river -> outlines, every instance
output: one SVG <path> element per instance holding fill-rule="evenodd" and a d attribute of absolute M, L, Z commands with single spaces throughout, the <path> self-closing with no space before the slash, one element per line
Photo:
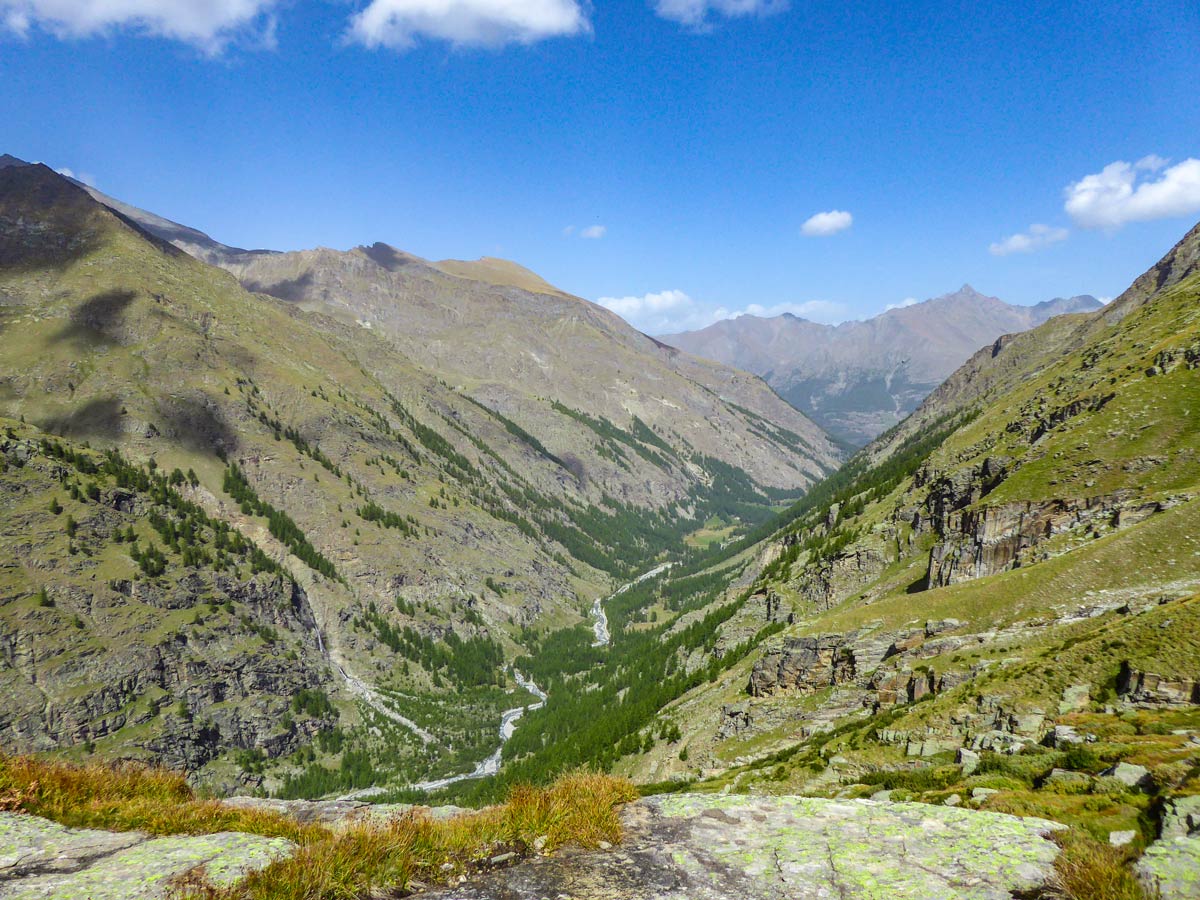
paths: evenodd
<path fill-rule="evenodd" d="M 654 577 L 671 568 L 674 563 L 666 562 L 644 573 L 633 580 L 623 585 L 605 598 L 598 598 L 594 601 L 591 613 L 594 620 L 593 629 L 595 638 L 592 647 L 607 646 L 611 641 L 607 615 L 604 609 L 604 603 L 620 595 L 634 586 L 646 580 Z"/>
<path fill-rule="evenodd" d="M 426 791 L 438 790 L 459 782 L 491 776 L 500 772 L 503 748 L 515 731 L 516 724 L 525 712 L 540 709 L 548 699 L 548 695 L 530 679 L 526 679 L 520 672 L 514 669 L 514 678 L 519 686 L 538 698 L 538 702 L 503 711 L 499 731 L 500 743 L 494 752 L 475 766 L 470 772 L 434 780 L 415 783 L 412 787 Z"/>

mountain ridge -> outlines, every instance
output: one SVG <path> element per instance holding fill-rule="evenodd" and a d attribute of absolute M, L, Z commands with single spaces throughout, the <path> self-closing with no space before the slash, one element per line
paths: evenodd
<path fill-rule="evenodd" d="M 661 340 L 685 350 L 759 374 L 785 398 L 842 439 L 861 445 L 913 410 L 923 398 L 979 348 L 1006 334 L 1027 330 L 1056 315 L 1092 311 L 1102 305 L 1088 295 L 1044 301 L 1034 306 L 1015 306 L 975 291 L 969 284 L 952 293 L 918 303 L 892 308 L 872 318 L 826 326 L 793 316 L 766 318 L 744 316 L 719 322 L 698 331 L 661 336 Z"/>

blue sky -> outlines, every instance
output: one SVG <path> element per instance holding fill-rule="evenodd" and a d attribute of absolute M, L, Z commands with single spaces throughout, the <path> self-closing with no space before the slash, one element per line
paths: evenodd
<path fill-rule="evenodd" d="M 791 311 L 824 321 L 872 315 L 891 305 L 950 292 L 964 283 L 1016 303 L 1079 293 L 1115 296 L 1200 218 L 1200 6 L 1194 2 L 1058 3 L 890 3 L 759 0 L 221 0 L 0 0 L 0 151 L 70 169 L 112 195 L 207 231 L 227 244 L 284 249 L 386 242 L 429 258 L 501 255 L 527 265 L 566 290 L 611 304 L 648 332 L 694 327 L 740 311 Z"/>

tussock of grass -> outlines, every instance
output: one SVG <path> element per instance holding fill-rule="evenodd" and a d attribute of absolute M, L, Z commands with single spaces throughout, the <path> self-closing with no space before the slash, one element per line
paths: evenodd
<path fill-rule="evenodd" d="M 181 775 L 163 770 L 131 766 L 76 765 L 19 757 L 0 757 L 0 809 L 21 810 L 73 826 L 143 831 L 159 834 L 241 831 L 288 838 L 300 845 L 294 855 L 253 874 L 236 886 L 217 890 L 192 877 L 179 886 L 178 895 L 186 900 L 352 900 L 377 889 L 403 889 L 415 881 L 436 882 L 474 868 L 499 852 L 527 853 L 537 844 L 549 850 L 571 842 L 586 847 L 619 840 L 621 832 L 616 806 L 638 796 L 631 783 L 604 775 L 577 773 L 564 776 L 548 788 L 516 787 L 503 804 L 447 820 L 434 820 L 418 810 L 386 823 L 364 822 L 333 830 L 319 826 L 303 826 L 280 814 L 227 808 L 218 801 L 197 798 Z"/>
<path fill-rule="evenodd" d="M 45 761 L 26 756 L 0 756 L 0 809 L 19 810 L 50 819 L 69 826 L 118 830 L 138 830 L 158 835 L 214 833 L 224 831 L 241 831 L 301 841 L 314 830 L 286 817 L 268 812 L 234 809 L 214 800 L 198 799 L 181 774 L 162 769 L 129 764 L 115 765 L 96 763 L 85 765 Z"/>
<path fill-rule="evenodd" d="M 1153 900 L 1140 883 L 1128 865 L 1128 851 L 1101 842 L 1072 828 L 1054 837 L 1063 849 L 1056 861 L 1056 887 L 1063 900 Z"/>

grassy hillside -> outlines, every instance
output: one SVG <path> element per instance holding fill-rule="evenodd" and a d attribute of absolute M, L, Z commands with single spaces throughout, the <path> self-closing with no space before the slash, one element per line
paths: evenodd
<path fill-rule="evenodd" d="M 1200 587 L 1200 547 L 1192 537 L 1200 510 L 1196 398 L 1200 396 L 1200 277 L 1191 274 L 1131 302 L 1123 317 L 1068 316 L 982 352 L 905 423 L 876 442 L 793 511 L 794 520 L 759 551 L 764 567 L 750 591 L 786 609 L 796 621 L 715 685 L 694 691 L 675 708 L 696 737 L 687 766 L 652 755 L 626 768 L 654 775 L 722 765 L 873 710 L 888 712 L 898 683 L 906 700 L 937 692 L 941 681 L 986 695 L 1018 712 L 1035 708 L 1050 716 L 1062 690 L 1077 683 L 1114 686 L 1122 665 L 1185 681 L 1200 676 L 1186 630 L 1146 631 L 1137 655 L 1128 641 L 1102 662 L 1056 670 L 1044 684 L 1032 677 L 1002 679 L 1003 663 L 1054 643 L 1059 629 L 1099 636 L 1105 616 L 1157 610 L 1158 599 L 1188 596 Z M 961 745 L 976 736 L 939 697 L 928 709 L 946 715 L 941 732 L 930 723 L 930 736 Z M 1160 271 L 1187 269 L 1177 261 L 1195 252 L 1196 231 L 1159 266 Z M 731 738 L 729 705 L 744 704 L 752 724 Z M 797 640 L 818 637 L 816 655 L 805 657 Z M 778 682 L 763 674 L 774 664 Z"/>
<path fill-rule="evenodd" d="M 544 413 L 585 438 L 611 471 L 596 479 L 582 458 L 406 359 L 388 336 L 245 291 L 232 277 L 159 240 L 43 166 L 0 169 L 0 410 L 13 434 L 5 449 L 7 489 L 22 499 L 3 520 L 3 535 L 18 563 L 4 570 L 0 626 L 9 647 L 0 672 L 21 698 L 0 730 L 5 747 L 144 757 L 162 753 L 163 734 L 173 734 L 170 761 L 219 782 L 294 793 L 341 791 L 468 769 L 494 750 L 500 712 L 522 696 L 507 665 L 555 632 L 585 623 L 593 599 L 644 567 L 689 552 L 686 538 L 716 516 L 740 529 L 765 518 L 812 475 L 796 475 L 789 489 L 757 481 L 744 469 L 667 438 L 636 415 L 620 421 L 545 398 Z M 200 664 L 182 674 L 104 682 L 105 666 L 133 672 L 138 654 L 191 657 L 266 673 L 281 656 L 294 676 L 271 702 L 266 675 L 241 688 L 236 703 L 201 689 L 209 674 Z M 824 464 L 777 426 L 754 414 L 732 411 L 743 423 L 740 440 L 816 473 Z M 126 503 L 114 473 L 73 472 L 45 447 L 101 465 L 108 448 L 150 480 Z M 284 622 L 238 609 L 238 591 L 303 608 Z M 281 714 L 303 691 L 319 691 L 322 715 L 306 730 Z M 196 723 L 226 722 L 218 732 L 146 716 L 148 710 L 178 709 L 183 703 Z M 44 588 L 61 614 L 33 606 Z M 266 640 L 260 628 L 276 627 L 279 641 Z M 64 534 L 66 517 L 77 523 L 75 538 Z M 31 656 L 24 635 L 42 640 Z"/>

